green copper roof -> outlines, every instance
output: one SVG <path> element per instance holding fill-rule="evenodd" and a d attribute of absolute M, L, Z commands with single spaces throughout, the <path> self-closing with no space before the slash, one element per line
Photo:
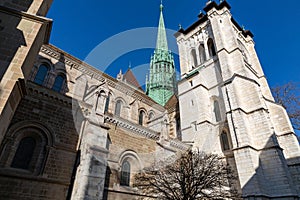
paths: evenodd
<path fill-rule="evenodd" d="M 166 32 L 163 15 L 163 6 L 161 3 L 160 8 L 160 15 L 158 31 L 156 48 L 152 57 L 151 55 L 150 72 L 149 77 L 146 78 L 146 94 L 158 103 L 164 106 L 165 104 L 176 91 L 176 83 L 175 68 L 173 54 L 168 50 L 168 46 L 167 41 Z"/>
<path fill-rule="evenodd" d="M 156 45 L 156 49 L 164 50 L 168 50 L 168 47 L 167 40 L 165 27 L 163 13 L 163 6 L 161 3 L 160 8 L 160 16 L 158 30 L 157 41 Z"/>

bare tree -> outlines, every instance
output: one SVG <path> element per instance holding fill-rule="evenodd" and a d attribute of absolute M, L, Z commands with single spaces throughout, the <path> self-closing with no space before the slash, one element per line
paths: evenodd
<path fill-rule="evenodd" d="M 289 83 L 272 88 L 272 92 L 276 102 L 280 104 L 286 109 L 291 121 L 294 128 L 295 129 L 300 130 L 300 90 L 299 83 L 291 82 L 289 82 Z"/>
<path fill-rule="evenodd" d="M 170 200 L 183 200 L 212 199 L 240 199 L 236 190 L 233 189 L 231 183 L 236 180 L 236 177 L 229 166 L 224 161 L 220 156 L 212 154 L 206 154 L 199 151 L 191 151 L 182 154 L 182 156 L 178 159 L 165 165 L 165 162 L 161 162 L 146 169 L 135 176 L 135 182 L 134 186 L 138 188 L 141 193 L 145 195 L 155 196 L 159 199 Z"/>

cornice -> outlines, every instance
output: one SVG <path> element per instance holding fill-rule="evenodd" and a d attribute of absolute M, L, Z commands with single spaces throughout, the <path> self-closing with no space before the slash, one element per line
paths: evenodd
<path fill-rule="evenodd" d="M 172 147 L 174 147 L 181 150 L 185 151 L 189 149 L 190 149 L 191 146 L 184 143 L 178 140 L 174 139 L 169 139 L 170 145 Z"/>
<path fill-rule="evenodd" d="M 140 126 L 129 121 L 125 119 L 118 117 L 110 115 L 105 115 L 105 122 L 107 122 L 115 124 L 120 127 L 121 127 L 131 131 L 130 132 L 147 138 L 151 139 L 155 141 L 158 141 L 160 137 L 160 135 L 159 133 L 149 129 L 145 127 Z"/>
<path fill-rule="evenodd" d="M 105 122 L 116 124 L 119 127 L 121 127 L 130 131 L 130 133 L 145 137 L 157 142 L 158 144 L 162 144 L 160 141 L 160 133 L 152 130 L 146 127 L 141 126 L 137 124 L 131 122 L 125 119 L 111 115 L 107 114 L 105 116 Z M 191 147 L 190 146 L 176 139 L 172 139 L 170 138 L 163 141 L 164 147 L 169 147 L 174 148 L 178 150 L 183 150 L 183 151 L 187 150 Z"/>

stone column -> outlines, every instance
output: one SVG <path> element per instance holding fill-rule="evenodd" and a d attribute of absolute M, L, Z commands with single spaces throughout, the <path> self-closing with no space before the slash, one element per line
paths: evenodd
<path fill-rule="evenodd" d="M 72 195 L 72 199 L 77 200 L 87 199 L 92 200 L 99 200 L 103 199 L 104 186 L 106 173 L 107 161 L 108 154 L 107 143 L 108 143 L 107 136 L 107 132 L 109 128 L 102 123 L 97 120 L 96 116 L 93 116 L 87 119 L 87 123 L 83 130 L 82 142 L 80 146 L 81 151 L 80 162 L 77 172 L 74 186 Z"/>

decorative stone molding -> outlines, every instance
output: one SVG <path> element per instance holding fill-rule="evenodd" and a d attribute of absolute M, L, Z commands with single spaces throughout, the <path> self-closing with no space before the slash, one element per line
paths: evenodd
<path fill-rule="evenodd" d="M 107 114 L 106 116 L 105 114 L 105 121 L 108 122 L 115 124 L 120 127 L 130 130 L 133 133 L 149 138 L 153 140 L 158 141 L 160 137 L 160 135 L 159 133 L 149 129 L 133 123 L 125 119 Z"/>
<path fill-rule="evenodd" d="M 176 147 L 175 148 L 185 151 L 188 150 L 191 146 L 184 143 L 178 140 L 174 139 L 169 139 L 170 143 L 171 148 L 172 147 Z"/>
<path fill-rule="evenodd" d="M 26 85 L 27 93 L 31 95 L 38 95 L 44 98 L 47 98 L 47 100 L 52 101 L 56 103 L 64 104 L 65 105 L 72 106 L 72 99 L 69 97 L 59 93 L 51 90 L 47 88 L 45 88 L 34 83 L 29 81 L 27 81 Z"/>

